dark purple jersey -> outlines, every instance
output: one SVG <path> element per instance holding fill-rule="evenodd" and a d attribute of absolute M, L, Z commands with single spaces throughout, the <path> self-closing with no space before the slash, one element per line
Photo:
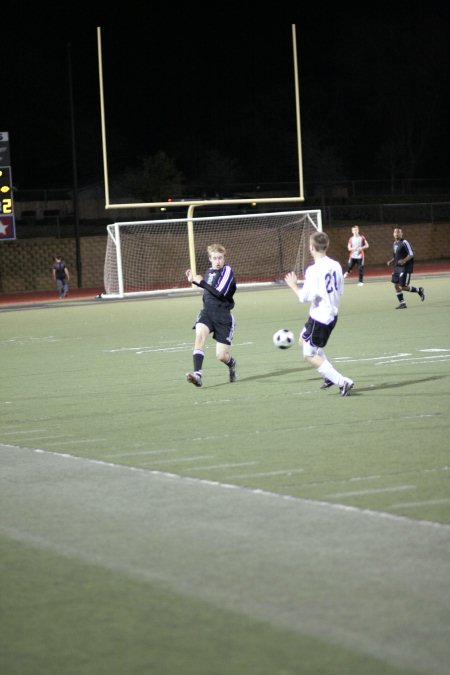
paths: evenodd
<path fill-rule="evenodd" d="M 209 268 L 206 273 L 203 280 L 198 285 L 204 289 L 203 298 L 204 308 L 212 311 L 216 309 L 222 309 L 231 310 L 234 306 L 234 302 L 233 297 L 236 290 L 236 283 L 232 269 L 230 265 L 225 265 L 220 269 Z"/>
<path fill-rule="evenodd" d="M 393 244 L 393 248 L 394 270 L 411 274 L 413 272 L 414 258 L 412 258 L 404 265 L 399 265 L 398 261 L 403 259 L 409 255 L 414 256 L 414 252 L 412 247 L 409 242 L 405 239 L 401 239 L 399 240 L 394 240 Z"/>

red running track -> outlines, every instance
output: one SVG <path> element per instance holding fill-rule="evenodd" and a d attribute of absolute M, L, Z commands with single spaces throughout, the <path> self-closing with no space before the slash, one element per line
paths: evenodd
<path fill-rule="evenodd" d="M 103 292 L 103 288 L 92 288 L 72 289 L 71 287 L 67 300 L 60 300 L 56 290 L 34 291 L 28 291 L 5 294 L 0 293 L 0 306 L 5 305 L 30 304 L 46 302 L 50 302 L 63 303 L 71 300 L 94 299 Z M 441 274 L 450 273 L 450 260 L 427 263 L 415 263 L 413 277 L 417 276 L 431 274 Z M 386 266 L 382 266 L 374 267 L 366 266 L 364 274 L 365 278 L 378 277 L 385 277 L 389 281 L 391 274 L 391 269 Z M 357 281 L 357 271 L 356 268 L 348 279 Z"/>

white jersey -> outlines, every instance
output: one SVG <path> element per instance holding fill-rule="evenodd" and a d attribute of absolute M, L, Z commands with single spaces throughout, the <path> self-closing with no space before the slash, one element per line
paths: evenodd
<path fill-rule="evenodd" d="M 363 235 L 353 235 L 349 240 L 348 245 L 348 249 L 350 253 L 350 257 L 357 260 L 362 259 L 364 260 L 364 250 L 360 249 L 367 244 L 366 240 Z"/>
<path fill-rule="evenodd" d="M 333 321 L 337 315 L 339 309 L 340 297 L 343 293 L 344 285 L 342 268 L 339 262 L 327 256 L 318 259 L 306 269 L 303 287 L 298 292 L 298 297 L 301 302 L 310 302 L 310 315 L 314 320 L 327 325 Z"/>

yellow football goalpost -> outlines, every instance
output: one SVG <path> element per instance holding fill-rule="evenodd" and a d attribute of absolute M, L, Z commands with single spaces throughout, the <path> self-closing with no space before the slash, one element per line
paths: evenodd
<path fill-rule="evenodd" d="M 234 266 L 238 268 L 240 280 L 249 284 L 277 282 L 287 270 L 295 269 L 301 275 L 308 260 L 308 238 L 311 231 L 322 228 L 320 211 L 292 211 L 260 214 L 220 216 L 213 218 L 194 217 L 194 208 L 202 206 L 252 204 L 274 204 L 299 203 L 304 201 L 302 152 L 298 74 L 296 28 L 292 24 L 292 37 L 298 169 L 298 195 L 291 197 L 251 197 L 235 199 L 175 200 L 170 202 L 114 203 L 110 201 L 102 58 L 101 27 L 97 29 L 103 163 L 104 167 L 105 210 L 187 207 L 187 217 L 182 219 L 118 222 L 107 225 L 108 239 L 105 261 L 105 297 L 121 297 L 161 292 L 177 292 L 187 290 L 184 274 L 179 273 L 181 262 L 189 251 L 190 268 L 196 273 L 196 252 L 206 249 L 207 236 L 227 236 L 227 249 L 233 250 Z M 256 269 L 251 270 L 246 256 L 251 249 L 258 265 Z M 177 252 L 177 260 L 168 266 L 167 249 Z M 184 241 L 179 229 L 184 228 Z"/>
<path fill-rule="evenodd" d="M 264 203 L 304 202 L 302 151 L 300 115 L 300 100 L 298 78 L 298 69 L 296 27 L 293 23 L 292 28 L 292 38 L 294 69 L 294 82 L 295 100 L 297 143 L 298 167 L 299 175 L 298 196 L 282 198 L 267 198 L 253 197 L 242 199 L 198 200 L 163 202 L 131 203 L 111 203 L 109 192 L 108 162 L 105 117 L 102 54 L 101 27 L 97 27 L 98 58 L 99 68 L 100 95 L 102 146 L 104 173 L 105 199 L 105 209 L 119 209 L 165 207 L 188 206 L 188 218 L 192 217 L 196 206 L 233 204 Z"/>

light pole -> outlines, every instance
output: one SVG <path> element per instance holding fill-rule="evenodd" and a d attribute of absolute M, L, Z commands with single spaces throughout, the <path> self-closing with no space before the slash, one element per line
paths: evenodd
<path fill-rule="evenodd" d="M 71 52 L 71 46 L 68 42 L 68 66 L 69 86 L 70 106 L 71 128 L 72 150 L 73 193 L 74 230 L 76 246 L 76 264 L 77 270 L 78 288 L 82 288 L 82 269 L 80 247 L 79 216 L 78 190 L 77 169 L 76 143 L 75 130 L 73 91 Z"/>

